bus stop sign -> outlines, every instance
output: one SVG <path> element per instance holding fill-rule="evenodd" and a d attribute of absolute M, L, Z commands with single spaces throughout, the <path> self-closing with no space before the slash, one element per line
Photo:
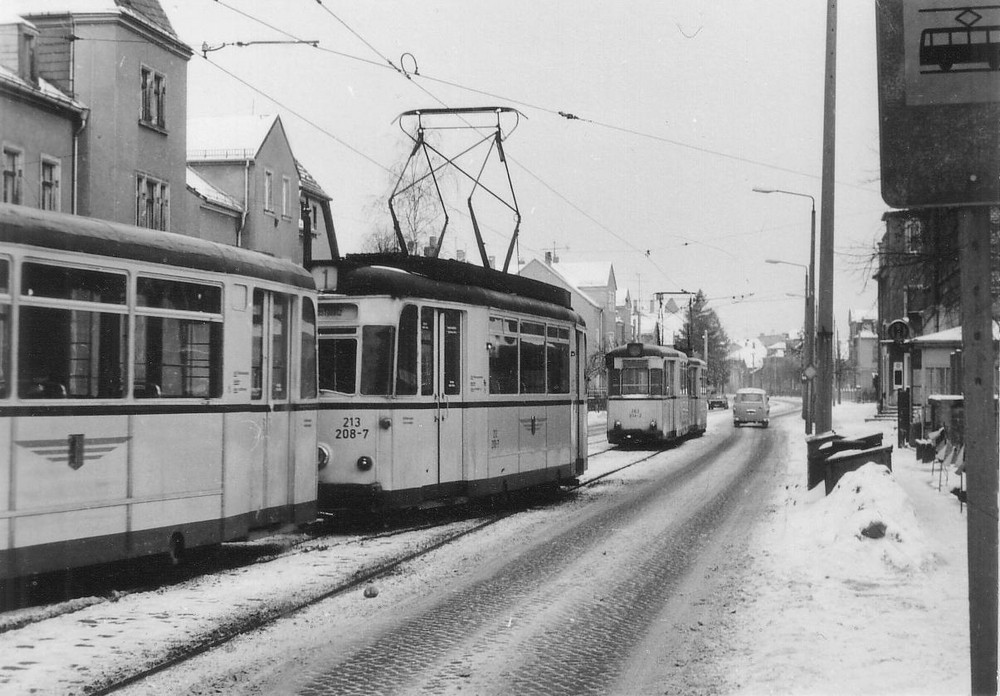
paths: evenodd
<path fill-rule="evenodd" d="M 968 5 L 941 0 L 876 0 L 876 17 L 882 196 L 887 204 L 896 208 L 1000 203 L 1000 9 L 1000 5 L 983 3 Z"/>

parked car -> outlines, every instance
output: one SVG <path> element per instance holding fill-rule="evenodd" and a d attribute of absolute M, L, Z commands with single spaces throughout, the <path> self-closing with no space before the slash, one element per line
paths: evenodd
<path fill-rule="evenodd" d="M 769 424 L 769 398 L 765 389 L 745 388 L 737 391 L 734 397 L 733 406 L 733 417 L 734 427 L 739 427 L 744 424 L 751 423 L 757 423 L 767 428 Z"/>
<path fill-rule="evenodd" d="M 711 410 L 717 408 L 724 409 L 724 410 L 729 408 L 729 404 L 727 396 L 724 394 L 710 394 L 707 401 L 708 409 Z"/>

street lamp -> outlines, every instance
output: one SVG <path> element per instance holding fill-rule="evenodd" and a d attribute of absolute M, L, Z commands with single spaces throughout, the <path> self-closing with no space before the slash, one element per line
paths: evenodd
<path fill-rule="evenodd" d="M 765 263 L 795 266 L 805 270 L 805 294 L 803 295 L 805 303 L 804 320 L 804 373 L 802 379 L 802 417 L 805 422 L 805 431 L 807 435 L 812 434 L 811 399 L 810 379 L 805 371 L 812 363 L 813 345 L 813 322 L 812 309 L 814 305 L 811 294 L 810 269 L 807 265 L 775 259 L 766 259 Z"/>
<path fill-rule="evenodd" d="M 815 289 L 816 231 L 816 209 L 815 198 L 809 194 L 777 189 L 767 189 L 755 187 L 753 191 L 758 193 L 769 194 L 774 193 L 809 198 L 811 202 L 810 255 L 806 281 L 806 353 L 805 357 L 807 377 L 804 387 L 804 398 L 807 402 L 803 407 L 806 414 L 806 434 L 812 434 L 814 417 L 813 390 L 813 379 L 807 375 L 813 373 L 817 370 L 813 364 L 815 352 Z"/>

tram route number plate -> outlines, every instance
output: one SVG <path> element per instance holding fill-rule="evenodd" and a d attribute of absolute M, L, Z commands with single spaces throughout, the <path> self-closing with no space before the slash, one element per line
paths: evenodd
<path fill-rule="evenodd" d="M 366 439 L 370 429 L 361 427 L 362 423 L 361 418 L 348 416 L 343 418 L 342 426 L 335 429 L 334 435 L 334 439 Z"/>

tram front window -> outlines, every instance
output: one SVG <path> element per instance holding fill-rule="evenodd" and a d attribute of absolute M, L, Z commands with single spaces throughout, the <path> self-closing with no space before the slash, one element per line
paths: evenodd
<path fill-rule="evenodd" d="M 639 368 L 630 367 L 624 368 L 621 372 L 621 391 L 622 395 L 645 395 L 649 393 L 649 372 L 645 367 Z"/>
<path fill-rule="evenodd" d="M 356 372 L 357 362 L 357 346 L 358 342 L 353 329 L 346 330 L 352 335 L 332 337 L 326 334 L 330 329 L 321 329 L 321 336 L 319 354 L 319 385 L 321 390 L 350 394 L 355 394 L 357 386 Z"/>
<path fill-rule="evenodd" d="M 391 394 L 393 376 L 392 372 L 395 343 L 395 326 L 364 326 L 362 333 L 361 393 L 365 395 L 386 395 Z"/>

